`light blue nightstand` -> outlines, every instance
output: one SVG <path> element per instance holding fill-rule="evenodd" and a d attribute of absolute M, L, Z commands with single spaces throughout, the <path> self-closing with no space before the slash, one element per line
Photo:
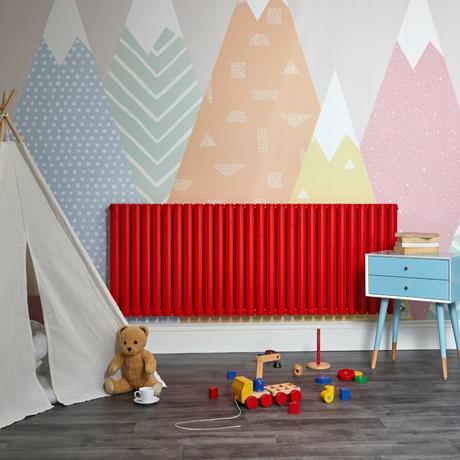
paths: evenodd
<path fill-rule="evenodd" d="M 458 357 L 460 361 L 460 335 L 455 302 L 460 299 L 460 254 L 401 255 L 388 251 L 366 254 L 366 295 L 370 297 L 381 297 L 380 309 L 371 364 L 373 370 L 376 365 L 389 299 L 394 299 L 393 329 L 392 342 L 392 360 L 396 359 L 397 338 L 399 326 L 401 299 L 436 302 L 436 308 L 443 378 L 447 379 L 446 343 L 445 338 L 444 311 L 444 304 L 448 305 L 449 312 L 458 352 Z"/>

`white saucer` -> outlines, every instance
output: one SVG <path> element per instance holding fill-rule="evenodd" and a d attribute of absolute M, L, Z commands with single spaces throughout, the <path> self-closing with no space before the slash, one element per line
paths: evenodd
<path fill-rule="evenodd" d="M 149 405 L 157 403 L 159 400 L 159 398 L 155 396 L 154 397 L 152 401 L 144 401 L 139 398 L 137 398 L 135 397 L 133 401 L 134 401 L 134 403 L 142 405 Z"/>

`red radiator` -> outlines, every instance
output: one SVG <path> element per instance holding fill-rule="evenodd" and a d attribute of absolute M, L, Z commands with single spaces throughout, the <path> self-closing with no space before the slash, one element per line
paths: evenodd
<path fill-rule="evenodd" d="M 164 205 L 112 204 L 110 208 L 110 290 L 125 316 L 214 316 L 375 314 L 378 310 L 377 299 L 365 297 L 364 253 L 393 247 L 397 223 L 397 205 L 393 204 L 216 204 L 168 204 Z"/>

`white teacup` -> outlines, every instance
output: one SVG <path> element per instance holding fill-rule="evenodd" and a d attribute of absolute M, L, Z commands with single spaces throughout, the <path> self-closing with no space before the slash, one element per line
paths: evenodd
<path fill-rule="evenodd" d="M 139 390 L 134 392 L 134 396 L 141 401 L 146 403 L 153 402 L 155 398 L 154 392 L 154 388 L 152 387 L 141 387 Z"/>

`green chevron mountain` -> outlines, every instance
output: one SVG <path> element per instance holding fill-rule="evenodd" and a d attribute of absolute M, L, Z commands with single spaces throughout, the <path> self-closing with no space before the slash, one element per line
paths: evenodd
<path fill-rule="evenodd" d="M 137 188 L 147 202 L 163 202 L 167 200 L 192 129 L 201 101 L 201 96 L 186 46 L 182 38 L 166 27 L 153 46 L 150 52 L 146 53 L 131 32 L 125 26 L 105 83 L 105 86 L 123 143 L 126 155 L 130 163 Z"/>

